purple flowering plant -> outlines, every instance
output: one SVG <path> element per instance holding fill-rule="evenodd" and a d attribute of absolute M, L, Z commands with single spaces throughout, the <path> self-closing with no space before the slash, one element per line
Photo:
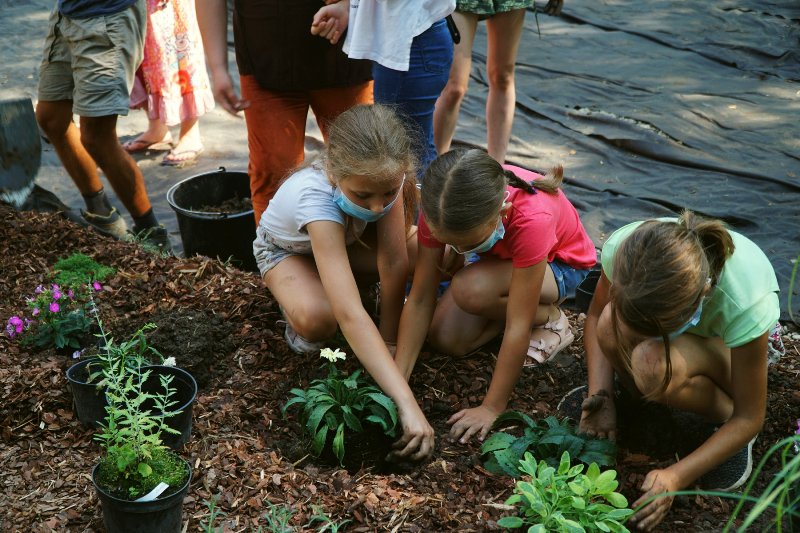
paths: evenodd
<path fill-rule="evenodd" d="M 78 353 L 91 330 L 94 322 L 88 314 L 94 293 L 103 290 L 102 282 L 116 271 L 112 268 L 101 264 L 84 254 L 77 253 L 59 260 L 54 265 L 50 283 L 37 286 L 32 297 L 27 298 L 28 316 L 23 314 L 11 316 L 7 321 L 6 332 L 11 339 L 19 337 L 22 342 L 40 349 L 54 347 L 59 349 L 67 347 L 76 350 L 72 353 Z"/>
<path fill-rule="evenodd" d="M 40 349 L 52 347 L 59 349 L 67 347 L 77 350 L 81 348 L 91 330 L 93 322 L 87 311 L 91 295 L 88 290 L 66 288 L 54 283 L 47 286 L 39 285 L 34 291 L 34 296 L 26 298 L 28 313 L 27 317 L 24 313 L 12 316 L 7 320 L 6 333 L 11 338 L 19 338 L 22 343 Z"/>

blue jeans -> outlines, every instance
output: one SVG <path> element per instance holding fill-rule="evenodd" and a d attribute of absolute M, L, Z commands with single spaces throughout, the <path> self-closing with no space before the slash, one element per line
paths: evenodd
<path fill-rule="evenodd" d="M 575 292 L 577 287 L 589 273 L 589 269 L 584 270 L 575 268 L 559 261 L 552 261 L 549 265 L 554 275 L 558 288 L 559 300 L 570 297 L 575 297 Z"/>
<path fill-rule="evenodd" d="M 453 43 L 452 38 L 444 20 L 440 20 L 413 40 L 410 52 L 409 70 L 405 72 L 387 68 L 377 63 L 373 65 L 374 98 L 377 103 L 395 105 L 397 110 L 419 134 L 420 151 L 418 157 L 420 165 L 417 177 L 421 177 L 429 164 L 437 156 L 433 140 L 433 115 L 435 103 L 447 82 L 453 57 Z"/>

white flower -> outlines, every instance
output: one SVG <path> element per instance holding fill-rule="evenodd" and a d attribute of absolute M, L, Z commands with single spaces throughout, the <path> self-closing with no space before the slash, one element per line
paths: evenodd
<path fill-rule="evenodd" d="M 172 357 L 165 358 L 162 364 L 165 366 L 173 367 L 176 366 L 176 361 L 175 357 L 170 356 Z"/>
<path fill-rule="evenodd" d="M 324 358 L 331 362 L 335 362 L 338 360 L 342 360 L 346 359 L 346 354 L 338 349 L 333 350 L 329 348 L 323 348 L 320 353 L 320 357 Z"/>

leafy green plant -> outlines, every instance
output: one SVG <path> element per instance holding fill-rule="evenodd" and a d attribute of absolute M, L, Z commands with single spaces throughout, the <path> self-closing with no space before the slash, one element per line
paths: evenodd
<path fill-rule="evenodd" d="M 590 464 L 584 475 L 584 464 L 571 466 L 569 451 L 562 454 L 556 469 L 543 460 L 537 464 L 532 454 L 525 452 L 518 469 L 527 477 L 516 483 L 514 493 L 504 503 L 519 507 L 520 515 L 501 518 L 498 522 L 499 526 L 511 529 L 528 526 L 528 533 L 545 533 L 551 531 L 574 532 L 594 531 L 613 532 L 627 532 L 624 522 L 634 511 L 627 508 L 628 503 L 625 497 L 617 491 L 616 470 L 601 471 L 596 463 Z"/>
<path fill-rule="evenodd" d="M 329 369 L 327 378 L 314 380 L 308 390 L 294 388 L 290 392 L 292 396 L 283 407 L 283 414 L 292 406 L 302 407 L 300 419 L 311 439 L 313 455 L 319 456 L 323 450 L 330 434 L 333 434 L 332 451 L 342 465 L 345 452 L 344 441 L 345 433 L 358 433 L 364 431 L 365 424 L 371 424 L 380 428 L 387 436 L 394 437 L 397 423 L 397 410 L 394 402 L 377 387 L 368 383 L 360 368 L 346 378 L 335 366 L 336 359 L 345 359 L 345 354 L 337 350 L 324 348 L 319 356 L 329 360 Z"/>
<path fill-rule="evenodd" d="M 314 514 L 310 518 L 308 524 L 305 525 L 309 527 L 313 525 L 317 522 L 321 523 L 316 530 L 319 533 L 326 532 L 333 533 L 337 533 L 347 524 L 351 522 L 349 519 L 337 522 L 325 514 L 321 506 L 313 506 L 312 509 Z"/>
<path fill-rule="evenodd" d="M 65 258 L 58 260 L 53 267 L 54 273 L 53 279 L 55 283 L 65 287 L 87 287 L 91 285 L 95 282 L 102 282 L 116 272 L 114 268 L 98 263 L 88 256 L 80 253 L 75 253 Z"/>
<path fill-rule="evenodd" d="M 112 493 L 122 498 L 133 499 L 150 491 L 161 481 L 174 488 L 180 487 L 188 475 L 185 463 L 176 455 L 166 449 L 161 440 L 162 432 L 181 434 L 166 424 L 167 419 L 182 412 L 173 408 L 178 402 L 173 399 L 175 391 L 171 386 L 173 375 L 158 375 L 163 392 L 148 393 L 144 387 L 153 370 L 142 369 L 148 362 L 142 357 L 143 351 L 141 342 L 136 335 L 141 336 L 142 330 L 138 331 L 132 341 L 118 345 L 108 338 L 98 318 L 105 345 L 99 356 L 99 367 L 108 404 L 106 408 L 107 415 L 96 438 L 107 453 L 98 466 L 98 480 Z"/>
<path fill-rule="evenodd" d="M 204 533 L 216 533 L 216 521 L 219 516 L 223 518 L 228 515 L 217 506 L 221 496 L 217 495 L 208 500 L 203 500 L 209 512 L 209 515 L 207 519 L 201 522 L 201 526 L 203 529 Z"/>
<path fill-rule="evenodd" d="M 509 411 L 499 416 L 493 425 L 495 429 L 510 425 L 522 425 L 522 433 L 519 437 L 502 431 L 492 434 L 481 446 L 482 460 L 486 469 L 492 473 L 508 475 L 515 478 L 520 476 L 519 464 L 525 453 L 529 451 L 551 466 L 557 466 L 564 452 L 568 452 L 570 456 L 585 464 L 596 463 L 601 466 L 609 466 L 615 464 L 616 446 L 612 441 L 603 439 L 593 439 L 576 432 L 574 424 L 568 419 L 559 420 L 552 416 L 548 417 L 540 424 L 524 413 Z"/>
<path fill-rule="evenodd" d="M 268 511 L 261 518 L 266 522 L 266 531 L 273 533 L 291 533 L 296 530 L 290 523 L 294 513 L 292 509 L 285 506 L 279 506 L 267 501 Z M 257 533 L 261 533 L 265 531 L 264 527 L 259 526 Z"/>
<path fill-rule="evenodd" d="M 128 340 L 118 343 L 106 335 L 102 322 L 95 307 L 92 312 L 97 316 L 97 322 L 101 332 L 100 336 L 103 341 L 99 357 L 88 365 L 89 369 L 88 383 L 97 383 L 97 387 L 102 387 L 105 383 L 106 374 L 118 365 L 132 372 L 146 365 L 163 363 L 164 364 L 170 363 L 174 364 L 174 360 L 170 361 L 165 360 L 159 351 L 148 344 L 145 333 L 156 328 L 155 324 L 147 323 L 135 332 Z"/>

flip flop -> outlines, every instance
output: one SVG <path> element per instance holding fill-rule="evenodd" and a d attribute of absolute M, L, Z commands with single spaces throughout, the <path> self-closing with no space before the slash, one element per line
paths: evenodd
<path fill-rule="evenodd" d="M 532 331 L 539 329 L 546 330 L 556 334 L 558 338 L 558 342 L 554 344 L 546 342 L 544 339 L 531 339 L 527 353 L 528 357 L 523 365 L 527 367 L 539 364 L 559 362 L 558 355 L 573 342 L 575 338 L 566 316 L 563 310 L 559 309 L 559 316 L 556 320 L 548 322 L 541 326 L 535 327 Z"/>
<path fill-rule="evenodd" d="M 204 151 L 203 147 L 198 149 L 193 149 L 177 151 L 172 150 L 165 156 L 161 162 L 161 165 L 166 166 L 182 167 L 196 163 L 198 156 Z"/>
<path fill-rule="evenodd" d="M 152 141 L 139 138 L 127 141 L 121 145 L 123 149 L 130 154 L 142 152 L 149 150 L 169 150 L 172 145 L 172 138 L 170 133 L 167 133 L 160 141 Z"/>

